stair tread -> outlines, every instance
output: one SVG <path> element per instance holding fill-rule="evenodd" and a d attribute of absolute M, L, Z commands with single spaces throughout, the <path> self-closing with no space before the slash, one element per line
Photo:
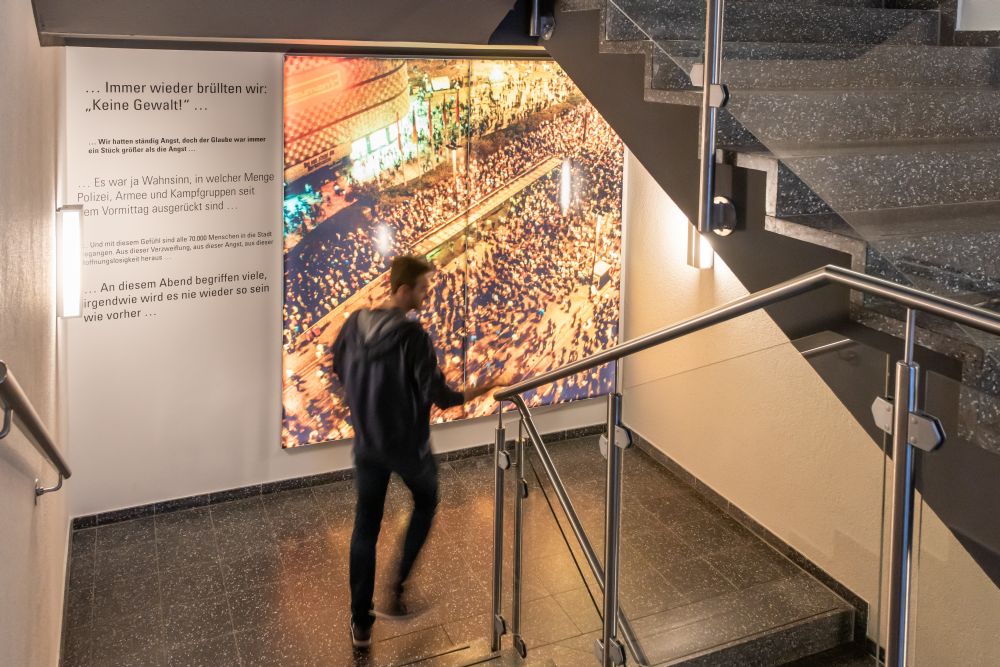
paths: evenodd
<path fill-rule="evenodd" d="M 898 143 L 904 141 L 1000 137 L 1000 115 L 995 111 L 1000 103 L 1000 89 L 940 89 L 936 90 L 878 90 L 742 91 L 734 91 L 725 111 L 766 145 L 856 143 Z"/>
<path fill-rule="evenodd" d="M 994 233 L 1000 230 L 1000 200 L 987 201 L 860 211 L 846 211 L 839 213 L 788 215 L 778 216 L 781 220 L 855 238 L 879 241 L 918 236 L 970 233 Z M 869 234 L 862 236 L 858 227 Z"/>
<path fill-rule="evenodd" d="M 1000 158 L 1000 136 L 980 139 L 974 138 L 952 139 L 930 139 L 866 142 L 846 142 L 830 144 L 808 144 L 804 145 L 772 143 L 769 147 L 771 153 L 783 158 L 835 157 L 842 156 L 917 156 L 925 154 L 996 153 Z"/>
<path fill-rule="evenodd" d="M 782 161 L 836 211 L 859 211 L 942 205 L 995 200 L 1000 192 L 1000 154 L 991 146 L 984 149 L 907 151 L 804 156 L 782 156 Z"/>
<path fill-rule="evenodd" d="M 853 619 L 854 608 L 803 572 L 792 576 L 659 613 L 643 618 L 633 619 L 634 631 L 652 663 L 681 665 L 705 655 L 752 644 L 764 638 L 766 634 L 793 625 L 804 631 L 807 627 L 828 621 L 830 616 Z M 846 639 L 834 633 L 825 649 L 841 644 Z M 845 626 L 850 628 L 852 620 L 846 620 Z"/>
<path fill-rule="evenodd" d="M 940 14 L 936 11 L 834 6 L 826 4 L 808 3 L 792 5 L 764 0 L 731 0 L 726 3 L 724 26 L 726 41 L 858 43 L 880 43 L 885 42 L 927 44 L 937 43 Z M 658 39 L 697 39 L 704 34 L 705 4 L 702 0 L 616 0 L 608 6 L 605 39 L 635 39 L 643 37 Z"/>
<path fill-rule="evenodd" d="M 776 59 L 785 59 L 799 62 L 853 59 L 873 54 L 900 55 L 928 57 L 1000 56 L 1000 47 L 982 46 L 959 46 L 931 44 L 857 44 L 745 41 L 727 41 L 723 46 L 724 60 L 753 60 L 770 61 Z M 653 40 L 660 51 L 681 58 L 701 58 L 704 42 L 703 39 Z"/>

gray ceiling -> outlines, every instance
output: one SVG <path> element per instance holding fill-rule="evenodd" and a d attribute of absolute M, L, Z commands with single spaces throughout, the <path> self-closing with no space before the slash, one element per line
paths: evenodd
<path fill-rule="evenodd" d="M 424 44 L 485 45 L 515 4 L 515 0 L 32 0 L 42 45 L 87 44 L 114 46 L 133 46 L 170 41 L 182 46 L 192 44 L 211 44 L 218 48 L 262 48 L 355 45 L 366 42 Z"/>

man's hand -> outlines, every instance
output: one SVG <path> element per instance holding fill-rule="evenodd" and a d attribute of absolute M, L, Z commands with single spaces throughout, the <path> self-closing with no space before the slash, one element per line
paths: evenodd
<path fill-rule="evenodd" d="M 515 382 L 515 374 L 511 371 L 504 371 L 497 377 L 489 381 L 474 388 L 468 388 L 462 393 L 466 402 L 471 401 L 497 388 L 509 386 Z"/>

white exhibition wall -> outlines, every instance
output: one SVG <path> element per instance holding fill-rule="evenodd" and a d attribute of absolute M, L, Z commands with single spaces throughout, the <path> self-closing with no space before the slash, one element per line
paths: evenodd
<path fill-rule="evenodd" d="M 67 418 L 69 447 L 75 474 L 69 486 L 72 516 L 76 516 L 351 467 L 350 443 L 336 443 L 297 450 L 280 450 L 280 368 L 282 265 L 281 232 L 282 179 L 281 54 L 71 48 L 67 50 L 67 138 L 62 158 L 67 176 L 67 203 L 85 204 L 83 291 L 85 316 L 65 321 Z M 438 425 L 433 432 L 435 451 L 449 451 L 492 442 L 495 418 Z M 597 400 L 540 411 L 540 430 L 551 431 L 601 422 L 605 403 Z"/>

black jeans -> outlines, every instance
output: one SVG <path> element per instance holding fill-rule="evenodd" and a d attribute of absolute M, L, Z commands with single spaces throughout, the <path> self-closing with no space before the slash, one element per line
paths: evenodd
<path fill-rule="evenodd" d="M 414 506 L 393 586 L 395 592 L 401 592 L 431 528 L 438 502 L 438 479 L 437 466 L 431 455 L 418 465 L 401 467 L 384 465 L 365 461 L 355 461 L 357 500 L 350 552 L 350 577 L 352 622 L 365 629 L 374 622 L 371 614 L 376 568 L 376 547 L 383 516 L 386 493 L 391 473 L 396 472 L 412 493 Z"/>

